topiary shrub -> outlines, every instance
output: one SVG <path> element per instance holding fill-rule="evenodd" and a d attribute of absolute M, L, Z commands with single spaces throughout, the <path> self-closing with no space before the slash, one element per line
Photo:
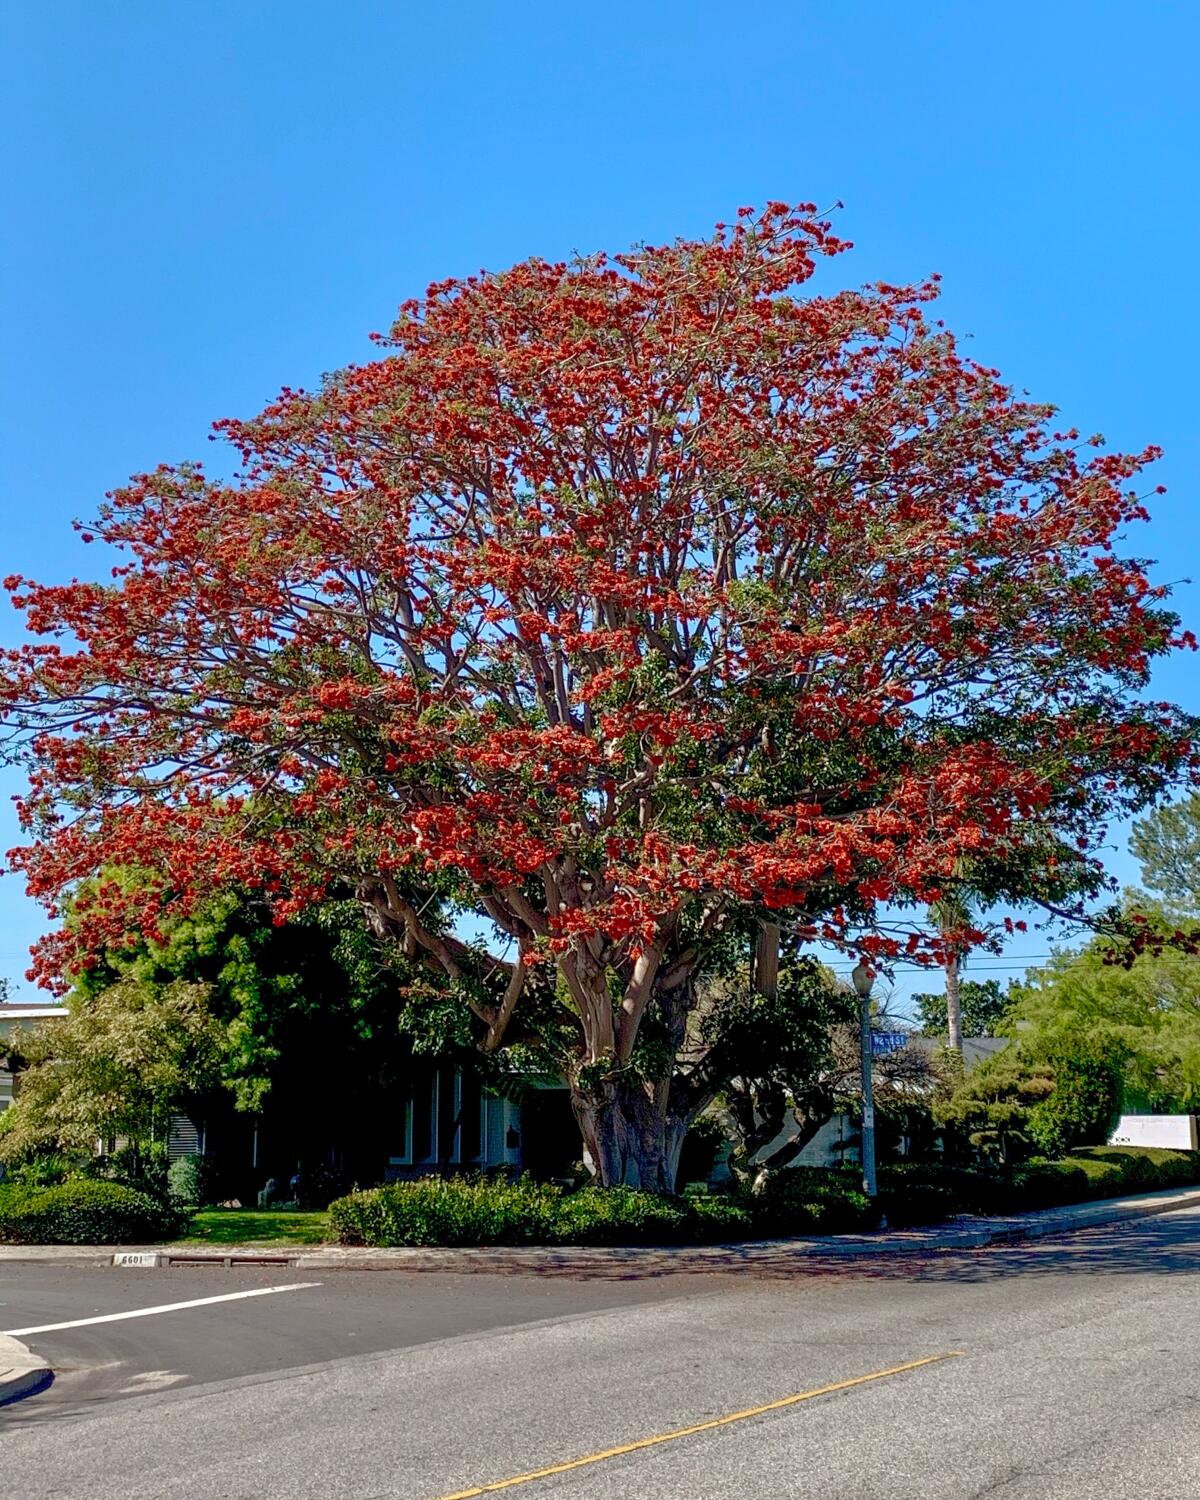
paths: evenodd
<path fill-rule="evenodd" d="M 179 1217 L 153 1198 L 116 1183 L 76 1178 L 57 1186 L 36 1190 L 5 1190 L 0 1196 L 0 1242 L 31 1244 L 113 1244 L 156 1241 L 169 1237 L 179 1229 Z"/>
<path fill-rule="evenodd" d="M 1038 1150 L 1047 1157 L 1056 1158 L 1081 1145 L 1096 1145 L 1106 1141 L 1120 1115 L 1123 1092 L 1122 1057 L 1118 1052 L 1077 1040 L 1049 1054 L 1047 1059 L 1053 1072 L 1054 1083 L 1052 1091 L 1029 1111 L 1028 1135 Z"/>

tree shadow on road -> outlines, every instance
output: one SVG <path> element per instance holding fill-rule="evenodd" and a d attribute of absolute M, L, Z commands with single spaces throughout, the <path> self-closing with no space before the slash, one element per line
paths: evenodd
<path fill-rule="evenodd" d="M 978 1248 L 849 1255 L 842 1251 L 803 1251 L 761 1243 L 695 1248 L 563 1249 L 479 1252 L 478 1271 L 496 1275 L 530 1275 L 629 1281 L 676 1276 L 737 1276 L 741 1279 L 796 1280 L 828 1277 L 915 1282 L 988 1283 L 1026 1276 L 1200 1273 L 1200 1217 L 1158 1218 L 1090 1229 L 1021 1243 Z M 447 1270 L 445 1264 L 408 1264 L 406 1270 Z"/>

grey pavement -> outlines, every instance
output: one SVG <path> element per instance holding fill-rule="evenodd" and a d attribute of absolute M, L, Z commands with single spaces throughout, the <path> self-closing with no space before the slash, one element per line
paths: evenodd
<path fill-rule="evenodd" d="M 210 1269 L 127 1272 L 66 1266 L 0 1265 L 0 1328 L 20 1327 L 276 1284 L 316 1281 L 320 1286 L 24 1339 L 37 1351 L 71 1363 L 48 1392 L 0 1412 L 5 1486 L 28 1498 L 226 1500 L 352 1496 L 357 1500 L 435 1500 L 931 1355 L 958 1357 L 502 1491 L 539 1497 L 848 1500 L 1194 1500 L 1200 1493 L 1200 1208 L 1018 1245 L 854 1260 L 832 1257 L 731 1275 L 553 1277 Z"/>
<path fill-rule="evenodd" d="M 110 1246 L 0 1246 L 0 1262 L 108 1264 L 132 1255 L 166 1266 L 219 1261 L 231 1264 L 285 1262 L 299 1270 L 380 1269 L 455 1272 L 533 1272 L 543 1275 L 639 1275 L 789 1269 L 815 1258 L 855 1258 L 965 1250 L 998 1243 L 1013 1243 L 1200 1206 L 1200 1186 L 1062 1206 L 1007 1216 L 964 1216 L 931 1226 L 889 1231 L 679 1247 L 591 1247 L 369 1248 L 328 1244 L 314 1247 L 214 1246 L 182 1242 L 172 1245 L 123 1247 L 117 1252 Z"/>
<path fill-rule="evenodd" d="M 44 1388 L 52 1380 L 52 1372 L 48 1362 L 14 1337 L 0 1333 L 0 1406 L 24 1399 Z"/>

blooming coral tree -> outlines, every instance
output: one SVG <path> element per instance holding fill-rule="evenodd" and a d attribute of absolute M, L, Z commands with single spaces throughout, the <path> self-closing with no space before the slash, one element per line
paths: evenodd
<path fill-rule="evenodd" d="M 1130 482 L 1154 455 L 1089 453 L 925 318 L 934 284 L 801 296 L 818 260 L 846 249 L 810 206 L 775 205 L 697 240 L 444 282 L 403 307 L 376 360 L 329 378 L 317 394 L 287 390 L 256 419 L 217 424 L 243 457 L 237 482 L 210 480 L 199 465 L 156 469 L 111 497 L 92 532 L 130 555 L 111 582 L 45 587 L 9 580 L 39 642 L 7 656 L 0 702 L 31 757 L 30 845 L 14 855 L 33 892 L 52 904 L 114 860 L 154 871 L 162 893 L 101 883 L 39 960 L 48 977 L 220 881 L 266 889 L 282 916 L 349 878 L 377 926 L 394 932 L 476 1013 L 484 1046 L 498 1046 L 531 1016 L 570 1038 L 563 1060 L 585 1139 L 604 1179 L 669 1188 L 702 1071 L 678 1063 L 698 975 L 766 915 L 885 959 L 903 950 L 937 956 L 947 935 L 922 931 L 917 917 L 969 867 L 976 891 L 1057 902 L 1100 885 L 1090 852 L 1111 812 L 1141 805 L 1193 759 L 1187 726 L 1169 705 L 1139 702 L 1152 658 L 1185 641 L 1142 566 L 1113 550 L 1119 530 L 1145 513 Z M 503 939 L 489 956 L 431 917 L 445 897 L 480 916 Z M 908 907 L 917 915 L 906 932 L 883 920 Z"/>

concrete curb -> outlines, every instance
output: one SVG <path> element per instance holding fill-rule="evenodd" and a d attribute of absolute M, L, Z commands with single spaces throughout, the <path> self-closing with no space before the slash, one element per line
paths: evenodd
<path fill-rule="evenodd" d="M 308 1249 L 246 1245 L 214 1248 L 188 1244 L 114 1248 L 110 1246 L 0 1246 L 0 1265 L 10 1262 L 50 1262 L 151 1268 L 182 1265 L 285 1266 L 303 1270 L 378 1270 L 579 1275 L 658 1275 L 680 1272 L 726 1273 L 792 1265 L 799 1269 L 805 1261 L 858 1259 L 882 1255 L 930 1255 L 1027 1241 L 1141 1219 L 1200 1206 L 1199 1186 L 1183 1190 L 1173 1189 L 1127 1198 L 1096 1201 L 997 1218 L 963 1217 L 931 1228 L 865 1234 L 734 1242 L 708 1246 L 586 1247 L 582 1246 L 377 1249 L 331 1245 Z"/>
<path fill-rule="evenodd" d="M 0 1334 L 0 1408 L 34 1394 L 53 1382 L 53 1371 L 44 1361 L 16 1339 L 8 1335 Z"/>

